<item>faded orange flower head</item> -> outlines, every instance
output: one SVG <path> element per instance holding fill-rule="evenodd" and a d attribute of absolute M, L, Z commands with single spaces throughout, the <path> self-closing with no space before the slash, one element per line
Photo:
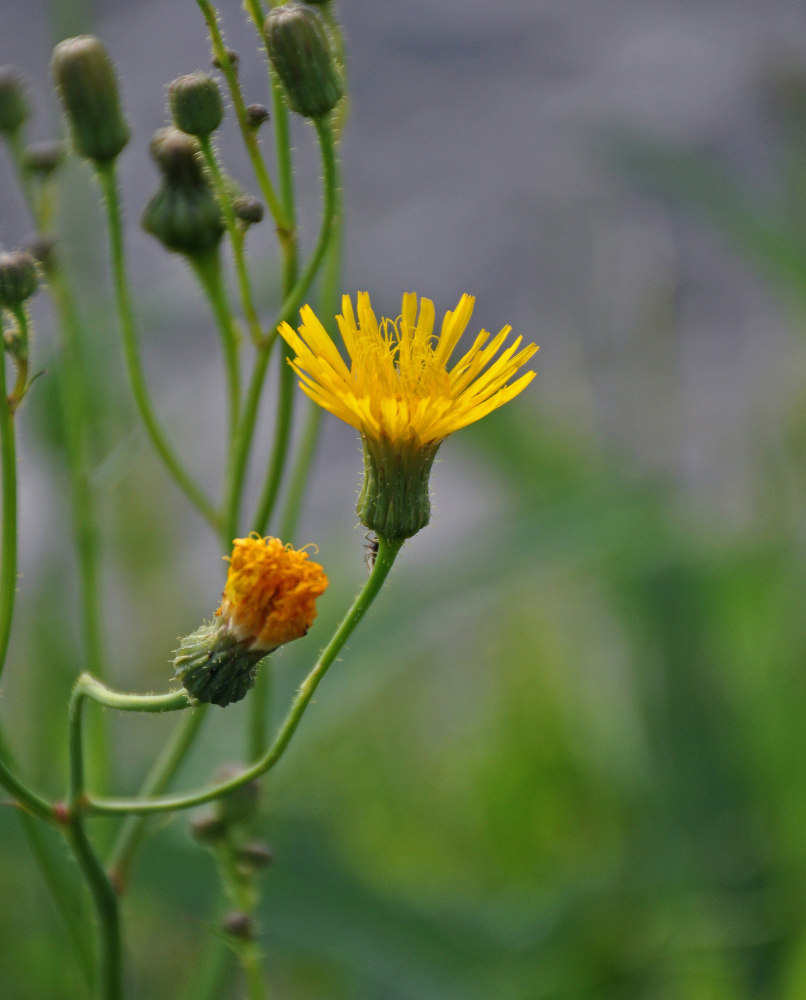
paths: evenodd
<path fill-rule="evenodd" d="M 307 551 L 295 549 L 276 538 L 253 535 L 245 538 L 235 539 L 221 605 L 216 614 L 221 617 L 235 637 L 251 649 L 270 651 L 305 634 L 316 617 L 316 600 L 327 588 L 328 580 L 321 565 L 311 560 Z"/>

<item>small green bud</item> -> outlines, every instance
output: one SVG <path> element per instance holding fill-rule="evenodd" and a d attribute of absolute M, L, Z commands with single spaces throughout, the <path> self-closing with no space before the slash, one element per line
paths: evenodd
<path fill-rule="evenodd" d="M 240 863 L 249 869 L 253 871 L 266 868 L 273 864 L 274 856 L 272 851 L 268 844 L 261 841 L 255 841 L 247 844 L 238 850 L 237 858 Z"/>
<path fill-rule="evenodd" d="M 200 843 L 207 845 L 214 845 L 221 841 L 226 835 L 226 828 L 224 823 L 212 810 L 208 810 L 192 819 L 189 824 L 191 835 Z"/>
<path fill-rule="evenodd" d="M 197 72 L 177 78 L 169 85 L 169 100 L 171 112 L 177 128 L 186 133 L 200 137 L 207 137 L 219 127 L 224 117 L 224 108 L 220 90 L 216 81 L 206 73 Z"/>
<path fill-rule="evenodd" d="M 24 159 L 24 166 L 27 171 L 46 177 L 53 173 L 64 160 L 64 148 L 62 143 L 58 141 L 48 141 L 31 145 L 25 150 Z"/>
<path fill-rule="evenodd" d="M 0 133 L 10 135 L 16 132 L 24 123 L 28 117 L 29 110 L 25 92 L 20 76 L 14 68 L 9 66 L 0 67 Z"/>
<path fill-rule="evenodd" d="M 207 187 L 191 188 L 167 184 L 159 188 L 147 205 L 141 220 L 144 229 L 160 240 L 167 249 L 190 256 L 203 254 L 215 248 L 223 235 L 224 225 L 219 206 L 211 191 Z M 200 700 L 213 700 L 204 698 L 189 689 L 189 693 Z"/>
<path fill-rule="evenodd" d="M 224 916 L 222 923 L 222 927 L 225 932 L 230 935 L 237 938 L 248 941 L 254 939 L 255 935 L 255 929 L 253 920 L 249 914 L 239 911 L 231 911 Z"/>
<path fill-rule="evenodd" d="M 150 145 L 150 153 L 158 168 L 167 182 L 181 186 L 195 186 L 206 183 L 203 167 L 199 156 L 200 148 L 196 139 L 185 133 L 171 127 L 159 129 L 154 135 Z"/>
<path fill-rule="evenodd" d="M 7 307 L 17 307 L 36 291 L 38 284 L 38 276 L 35 260 L 29 253 L 22 251 L 0 253 L 0 306 Z"/>
<path fill-rule="evenodd" d="M 342 80 L 325 31 L 315 11 L 295 3 L 289 3 L 272 9 L 263 25 L 269 57 L 285 91 L 289 108 L 306 117 L 313 118 L 320 117 L 332 111 L 343 94 Z"/>
<path fill-rule="evenodd" d="M 240 59 L 236 51 L 228 48 L 225 51 L 229 62 L 233 69 L 237 72 Z M 223 69 L 222 59 L 221 61 L 218 56 L 214 56 L 211 61 L 214 68 L 219 69 Z"/>
<path fill-rule="evenodd" d="M 268 109 L 264 106 L 256 103 L 249 105 L 246 109 L 247 117 L 249 125 L 256 129 L 271 117 Z"/>
<path fill-rule="evenodd" d="M 233 200 L 232 207 L 234 213 L 236 217 L 247 225 L 251 225 L 259 223 L 264 218 L 264 207 L 260 201 L 252 196 L 248 195 L 241 195 Z"/>
<path fill-rule="evenodd" d="M 79 154 L 98 163 L 104 163 L 115 159 L 129 141 L 129 130 L 121 108 L 115 68 L 102 43 L 95 36 L 83 35 L 60 42 L 54 49 L 52 60 L 52 71 L 70 128 L 73 144 Z"/>

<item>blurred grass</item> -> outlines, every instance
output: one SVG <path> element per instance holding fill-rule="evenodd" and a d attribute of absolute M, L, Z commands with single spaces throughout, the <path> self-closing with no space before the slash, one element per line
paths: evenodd
<path fill-rule="evenodd" d="M 323 687 L 290 752 L 266 786 L 264 827 L 278 859 L 266 877 L 260 921 L 273 999 L 282 1000 L 799 1000 L 806 996 L 806 755 L 803 751 L 806 636 L 802 491 L 806 430 L 796 402 L 773 455 L 755 440 L 748 458 L 758 477 L 757 514 L 741 532 L 722 526 L 717 516 L 690 511 L 675 482 L 644 474 L 631 460 L 560 426 L 526 397 L 446 445 L 482 481 L 495 484 L 500 504 L 459 546 L 407 561 L 405 549 L 390 586 Z M 104 490 L 115 677 L 144 689 L 165 684 L 170 643 L 198 613 L 199 592 L 178 585 L 176 550 L 199 544 L 170 496 L 153 495 L 154 469 L 132 444 L 126 415 L 116 410 L 111 425 L 99 426 L 98 479 Z M 788 200 L 765 201 L 719 160 L 623 133 L 613 148 L 623 177 L 718 232 L 801 313 L 806 296 L 806 244 Z M 65 699 L 76 670 L 71 558 L 57 546 L 26 566 L 12 662 L 0 710 L 25 767 L 39 785 L 58 795 L 64 781 Z M 133 997 L 175 998 L 216 941 L 217 903 L 212 859 L 187 835 L 187 816 L 162 825 L 142 856 L 124 905 Z M 15 814 L 0 809 L 0 962 L 3 1000 L 40 1000 L 84 994 L 67 938 L 34 870 Z M 46 377 L 26 403 L 27 465 L 52 462 L 62 444 L 52 384 Z M 217 714 L 180 783 L 193 785 L 240 751 L 242 711 Z M 166 721 L 117 719 L 119 788 L 133 790 Z M 360 540 L 354 538 L 352 560 L 328 569 L 334 584 L 316 642 L 358 584 Z M 127 398 L 106 340 L 95 356 L 105 402 Z M 311 644 L 277 665 L 278 712 L 301 675 Z M 48 481 L 48 524 L 61 524 L 63 487 L 58 466 Z M 75 881 L 59 840 L 47 838 L 53 859 Z M 800 177 L 792 128 L 787 178 Z M 443 501 L 430 533 L 437 537 L 451 513 Z M 348 552 L 346 541 L 334 539 L 329 550 Z"/>
<path fill-rule="evenodd" d="M 404 566 L 320 695 L 289 757 L 269 783 L 265 826 L 279 859 L 267 877 L 261 921 L 275 997 L 319 1000 L 449 998 L 798 998 L 806 991 L 803 926 L 806 821 L 802 697 L 806 629 L 799 607 L 805 581 L 802 552 L 785 530 L 731 537 L 690 524 L 660 483 L 644 481 L 575 443 L 525 406 L 497 415 L 464 438 L 478 474 L 504 483 L 508 511 L 425 574 Z M 214 937 L 213 862 L 188 837 L 181 817 L 156 834 L 125 904 L 136 996 L 171 997 Z M 75 975 L 54 915 L 22 864 L 25 851 L 8 811 L 1 814 L 0 880 L 18 904 L 0 912 L 0 940 L 33 943 L 4 951 L 4 997 L 65 996 L 64 977 Z M 62 737 L 55 705 L 33 726 L 58 761 Z M 199 780 L 211 764 L 198 759 L 188 780 Z M 46 661 L 67 673 L 51 643 Z"/>

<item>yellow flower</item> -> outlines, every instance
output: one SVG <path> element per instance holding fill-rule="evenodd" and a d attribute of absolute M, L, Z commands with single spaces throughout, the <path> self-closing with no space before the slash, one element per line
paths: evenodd
<path fill-rule="evenodd" d="M 253 536 L 234 540 L 228 575 L 217 616 L 221 616 L 235 636 L 252 649 L 268 652 L 305 634 L 316 617 L 316 600 L 328 587 L 328 580 L 321 566 L 309 559 L 308 552 L 284 545 L 278 538 Z"/>
<path fill-rule="evenodd" d="M 403 447 L 425 447 L 439 442 L 453 432 L 477 420 L 513 398 L 533 379 L 535 372 L 527 372 L 510 384 L 506 384 L 538 349 L 533 343 L 519 351 L 520 336 L 496 358 L 512 329 L 507 325 L 488 343 L 490 334 L 483 329 L 469 349 L 449 368 L 449 360 L 470 319 L 475 299 L 463 294 L 455 310 L 446 312 L 439 337 L 433 334 L 435 311 L 432 301 L 423 297 L 418 314 L 416 293 L 404 294 L 401 314 L 397 321 L 384 318 L 378 324 L 367 293 L 358 293 L 358 322 L 348 295 L 342 298 L 343 313 L 336 318 L 350 361 L 349 368 L 313 310 L 307 305 L 301 309 L 302 325 L 296 333 L 288 323 L 281 324 L 280 333 L 297 354 L 291 365 L 300 377 L 302 388 L 311 399 L 370 438 L 385 438 Z"/>
<path fill-rule="evenodd" d="M 175 675 L 194 700 L 225 706 L 243 698 L 254 684 L 258 663 L 277 647 L 305 635 L 316 616 L 316 600 L 328 587 L 328 580 L 321 566 L 310 560 L 307 552 L 284 545 L 279 539 L 255 535 L 235 540 L 222 600 L 214 620 L 204 624 L 183 639 L 174 657 Z"/>
<path fill-rule="evenodd" d="M 310 306 L 301 309 L 302 324 L 297 332 L 286 322 L 278 330 L 297 356 L 289 362 L 299 376 L 301 388 L 315 402 L 360 431 L 364 445 L 365 480 L 357 511 L 363 523 L 381 536 L 407 538 L 429 522 L 428 477 L 438 445 L 451 433 L 481 418 L 518 395 L 535 376 L 531 371 L 513 378 L 538 349 L 535 344 L 522 347 L 520 336 L 505 348 L 512 327 L 506 326 L 494 337 L 482 329 L 468 349 L 451 363 L 452 355 L 471 317 L 475 298 L 463 294 L 455 310 L 446 312 L 439 335 L 434 334 L 435 311 L 432 301 L 423 297 L 419 308 L 416 294 L 404 294 L 401 315 L 395 320 L 384 318 L 378 323 L 367 293 L 358 293 L 357 320 L 349 296 L 344 296 L 337 322 L 349 359 L 349 366 Z"/>

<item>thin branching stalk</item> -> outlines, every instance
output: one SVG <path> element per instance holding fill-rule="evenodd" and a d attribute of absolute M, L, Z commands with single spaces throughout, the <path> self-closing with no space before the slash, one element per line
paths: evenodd
<path fill-rule="evenodd" d="M 116 297 L 127 369 L 137 408 L 152 444 L 170 475 L 188 499 L 215 531 L 219 531 L 219 517 L 214 507 L 185 469 L 167 440 L 155 414 L 148 391 L 140 357 L 125 261 L 120 203 L 114 162 L 100 166 L 97 172 L 104 198 L 110 242 L 110 251 Z"/>
<path fill-rule="evenodd" d="M 87 796 L 85 805 L 89 814 L 122 814 L 129 813 L 148 814 L 189 808 L 212 801 L 255 780 L 274 767 L 281 758 L 293 736 L 319 684 L 352 633 L 380 591 L 402 545 L 402 540 L 389 540 L 381 538 L 375 563 L 369 577 L 313 668 L 303 682 L 270 748 L 261 758 L 234 777 L 216 785 L 191 793 L 146 800 Z"/>

